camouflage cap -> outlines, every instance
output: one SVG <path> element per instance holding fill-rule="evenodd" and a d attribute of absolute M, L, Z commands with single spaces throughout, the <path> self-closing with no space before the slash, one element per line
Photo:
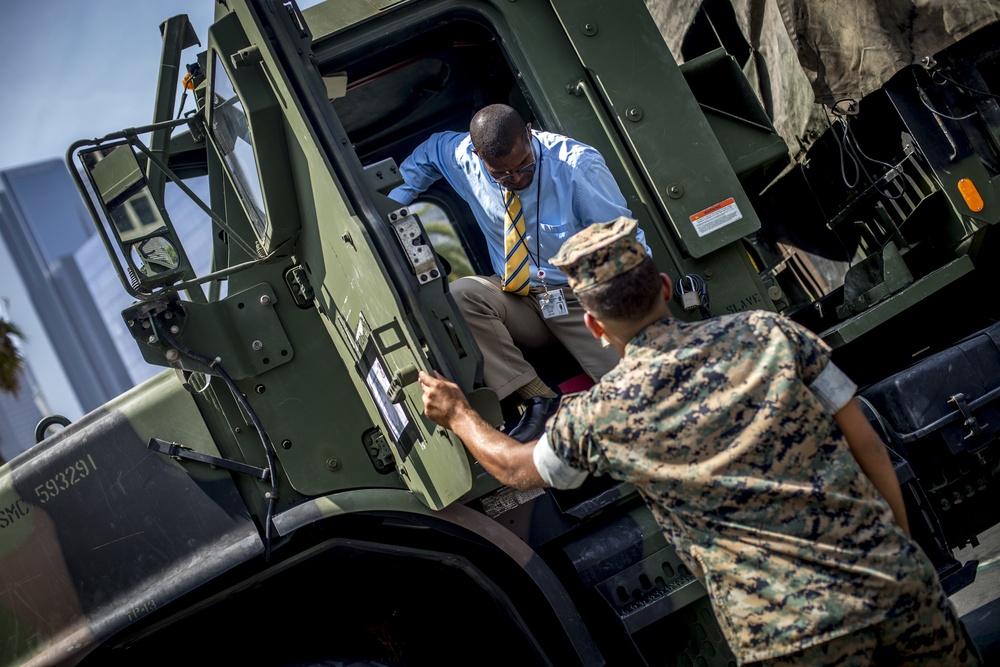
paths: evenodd
<path fill-rule="evenodd" d="M 636 240 L 637 220 L 622 216 L 611 222 L 593 224 L 568 239 L 561 247 L 557 255 L 549 260 L 551 264 L 561 269 L 566 275 L 571 289 L 575 292 L 584 291 L 626 272 L 639 265 L 647 255 L 644 246 Z"/>

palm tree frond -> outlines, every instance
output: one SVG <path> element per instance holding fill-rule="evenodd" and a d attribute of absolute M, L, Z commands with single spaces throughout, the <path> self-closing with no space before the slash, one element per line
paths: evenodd
<path fill-rule="evenodd" d="M 14 340 L 18 339 L 24 341 L 25 337 L 20 328 L 5 319 L 0 319 L 0 392 L 16 394 L 20 391 L 20 376 L 24 366 L 24 358 Z"/>

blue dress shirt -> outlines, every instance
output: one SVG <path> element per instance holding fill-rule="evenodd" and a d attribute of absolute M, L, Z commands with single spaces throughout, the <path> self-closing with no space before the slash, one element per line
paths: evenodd
<path fill-rule="evenodd" d="M 533 182 L 526 189 L 517 191 L 525 221 L 525 233 L 531 264 L 531 281 L 533 286 L 540 286 L 539 267 L 545 271 L 545 284 L 549 286 L 566 286 L 566 275 L 547 261 L 557 254 L 564 241 L 590 224 L 611 221 L 620 216 L 632 217 L 625 199 L 602 157 L 596 149 L 564 136 L 548 132 L 532 131 L 536 165 Z M 469 133 L 444 132 L 433 134 L 399 165 L 405 183 L 390 192 L 389 197 L 406 206 L 440 178 L 444 178 L 469 205 L 486 239 L 492 266 L 497 275 L 503 276 L 504 266 L 503 236 L 504 218 L 504 189 L 491 178 L 480 158 L 472 152 L 473 148 Z M 643 230 L 637 230 L 637 239 L 645 245 Z"/>

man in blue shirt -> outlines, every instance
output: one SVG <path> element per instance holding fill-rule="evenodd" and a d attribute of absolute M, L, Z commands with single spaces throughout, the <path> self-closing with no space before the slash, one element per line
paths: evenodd
<path fill-rule="evenodd" d="M 619 353 L 595 340 L 583 324 L 583 312 L 562 271 L 548 262 L 566 240 L 592 223 L 631 216 L 625 199 L 601 155 L 593 148 L 562 135 L 532 130 L 511 106 L 496 104 L 482 108 L 472 119 L 469 133 L 445 132 L 433 134 L 402 162 L 400 171 L 405 183 L 388 194 L 393 200 L 408 205 L 441 177 L 468 203 L 486 239 L 494 275 L 464 277 L 452 283 L 450 289 L 484 357 L 483 381 L 503 399 L 517 391 L 526 406 L 520 422 L 508 434 L 524 443 L 538 438 L 559 403 L 556 392 L 541 381 L 520 350 L 541 347 L 557 339 L 595 382 L 618 362 Z M 508 257 L 516 259 L 521 272 L 515 279 L 516 268 L 506 266 Z M 643 232 L 639 229 L 637 239 L 645 245 Z"/>

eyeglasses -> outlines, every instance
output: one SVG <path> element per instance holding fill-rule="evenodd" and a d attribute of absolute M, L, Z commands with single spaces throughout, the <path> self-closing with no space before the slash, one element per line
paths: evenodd
<path fill-rule="evenodd" d="M 532 161 L 524 166 L 514 170 L 504 172 L 504 175 L 497 177 L 490 173 L 490 177 L 499 185 L 505 185 L 509 183 L 519 175 L 533 173 L 536 167 L 536 161 L 534 157 L 534 150 L 529 133 L 527 140 L 530 152 L 532 157 Z"/>
<path fill-rule="evenodd" d="M 530 163 L 516 170 L 506 172 L 505 176 L 497 177 L 490 176 L 498 185 L 505 185 L 520 175 L 534 172 L 536 165 L 536 161 L 533 159 Z"/>

